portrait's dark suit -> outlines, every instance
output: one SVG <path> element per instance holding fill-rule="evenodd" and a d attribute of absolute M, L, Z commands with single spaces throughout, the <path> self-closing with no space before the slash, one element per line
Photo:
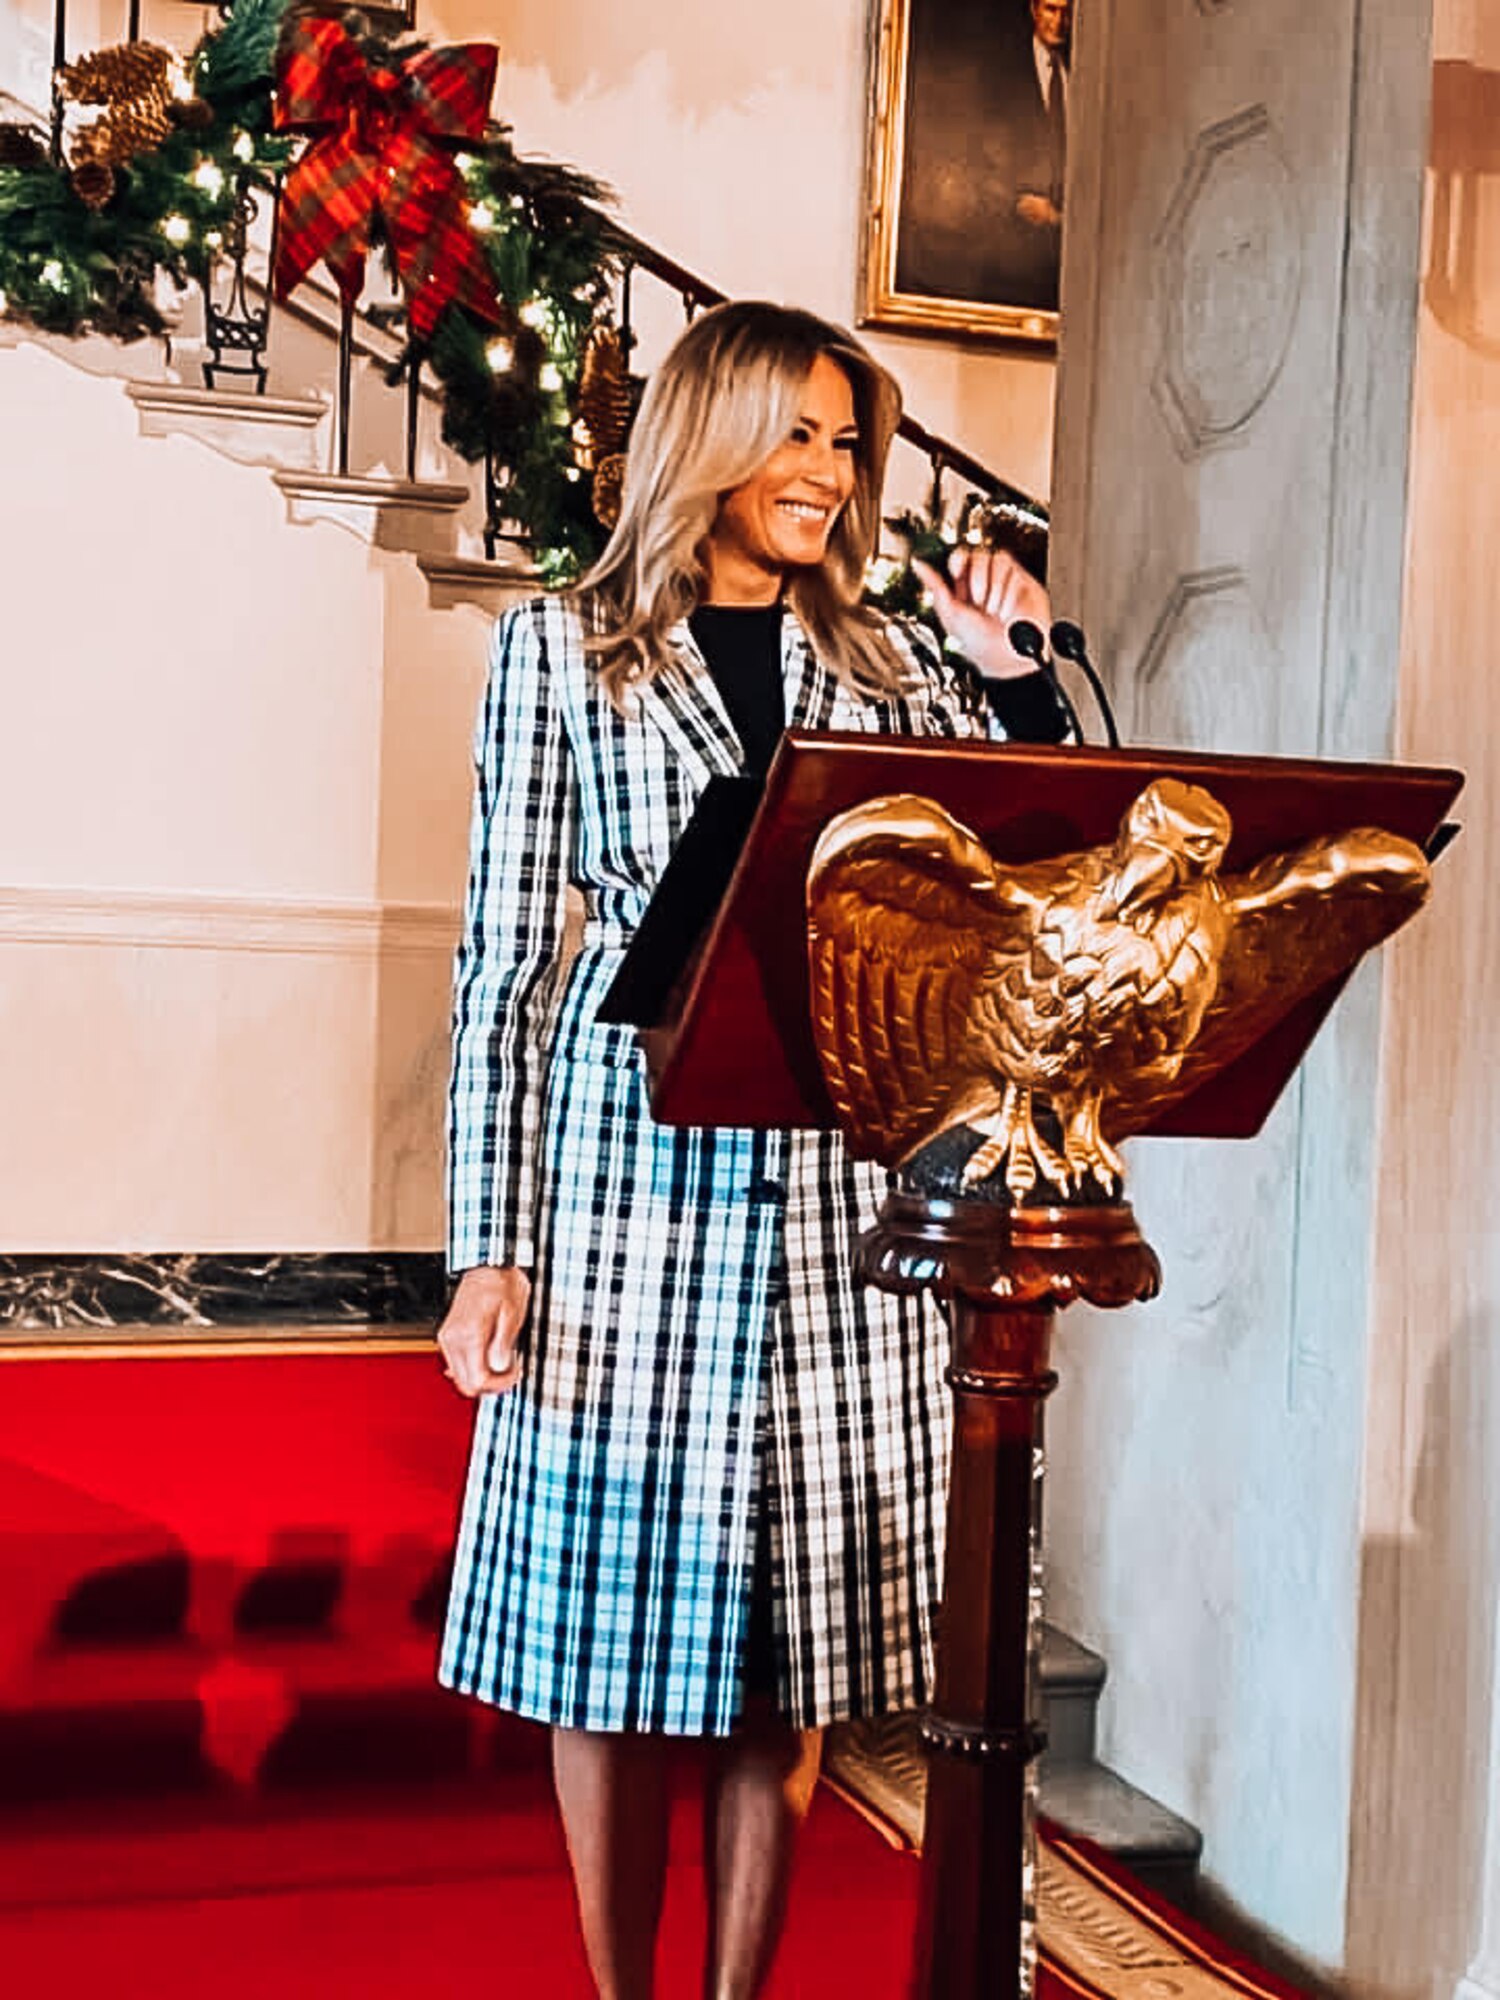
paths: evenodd
<path fill-rule="evenodd" d="M 1055 223 L 1027 219 L 1019 206 L 1026 195 L 1043 197 L 1061 211 L 1065 114 L 1060 103 L 1049 109 L 1034 60 L 1029 9 L 1023 0 L 998 18 L 995 5 L 945 8 L 936 0 L 912 0 L 907 97 L 895 271 L 897 291 L 1041 310 L 1057 309 L 1060 233 Z"/>

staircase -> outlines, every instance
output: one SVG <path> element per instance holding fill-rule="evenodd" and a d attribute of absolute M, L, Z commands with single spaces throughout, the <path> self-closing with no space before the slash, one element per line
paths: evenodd
<path fill-rule="evenodd" d="M 1048 1745 L 1040 1766 L 1039 1809 L 1045 1816 L 1107 1851 L 1145 1883 L 1183 1908 L 1192 1908 L 1202 1843 L 1197 1829 L 1096 1760 L 1097 1710 L 1108 1669 L 1103 1658 L 1055 1627 L 1045 1626 L 1041 1654 L 1042 1707 Z M 824 1771 L 837 1786 L 869 1805 L 916 1845 L 920 1841 L 927 1768 L 914 1716 L 902 1715 L 871 1723 L 845 1724 L 830 1732 Z"/>

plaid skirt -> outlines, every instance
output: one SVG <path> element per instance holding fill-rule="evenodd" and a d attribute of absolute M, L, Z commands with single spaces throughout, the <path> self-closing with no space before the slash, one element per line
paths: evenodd
<path fill-rule="evenodd" d="M 879 1294 L 854 1282 L 850 1250 L 889 1185 L 881 1171 L 851 1161 L 837 1135 L 668 1128 L 652 1121 L 634 1038 L 594 1028 L 593 1012 L 616 955 L 595 951 L 575 965 L 551 1060 L 544 1117 L 532 1312 L 517 1387 L 479 1404 L 440 1670 L 444 1684 L 542 1722 L 577 1728 L 719 1735 L 734 1726 L 744 1699 L 757 1520 L 763 1517 L 770 1620 L 758 1651 L 779 1712 L 800 1728 L 917 1705 L 929 1698 L 949 1449 L 945 1329 L 922 1302 Z"/>

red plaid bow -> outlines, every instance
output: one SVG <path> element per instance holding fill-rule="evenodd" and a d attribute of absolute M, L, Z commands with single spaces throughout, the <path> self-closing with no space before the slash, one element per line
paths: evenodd
<path fill-rule="evenodd" d="M 315 131 L 329 126 L 289 172 L 281 196 L 275 276 L 276 294 L 284 299 L 321 258 L 330 268 L 346 305 L 353 305 L 362 288 L 373 215 L 381 211 L 407 298 L 411 330 L 418 339 L 430 336 L 444 307 L 455 299 L 486 318 L 501 317 L 487 260 L 470 226 L 463 184 L 453 159 L 438 142 L 482 139 L 499 56 L 493 45 L 471 44 L 422 53 L 391 67 L 371 67 L 340 21 L 303 17 L 294 22 L 280 69 L 275 106 L 277 128 Z"/>

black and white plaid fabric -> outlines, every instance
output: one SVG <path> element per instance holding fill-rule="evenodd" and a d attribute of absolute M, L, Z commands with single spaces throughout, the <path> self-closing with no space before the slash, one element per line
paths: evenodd
<path fill-rule="evenodd" d="M 450 1266 L 517 1263 L 533 1270 L 533 1302 L 520 1385 L 479 1405 L 440 1672 L 445 1684 L 546 1723 L 598 1730 L 723 1734 L 738 1716 L 756 1509 L 768 1510 L 781 1711 L 800 1727 L 920 1704 L 929 1692 L 950 1442 L 944 1329 L 922 1306 L 855 1285 L 848 1250 L 886 1190 L 884 1174 L 849 1159 L 836 1135 L 669 1128 L 652 1122 L 634 1033 L 595 1022 L 595 1010 L 704 784 L 740 767 L 740 750 L 709 674 L 683 625 L 677 658 L 621 717 L 599 690 L 576 610 L 541 598 L 501 617 L 476 743 L 478 782 L 465 932 L 458 959 L 450 1130 Z M 903 699 L 865 699 L 836 682 L 789 615 L 782 630 L 786 712 L 793 727 L 974 735 L 993 728 L 921 631 L 896 634 L 914 674 Z M 569 880 L 586 892 L 589 914 L 581 953 L 561 983 L 554 972 Z"/>

